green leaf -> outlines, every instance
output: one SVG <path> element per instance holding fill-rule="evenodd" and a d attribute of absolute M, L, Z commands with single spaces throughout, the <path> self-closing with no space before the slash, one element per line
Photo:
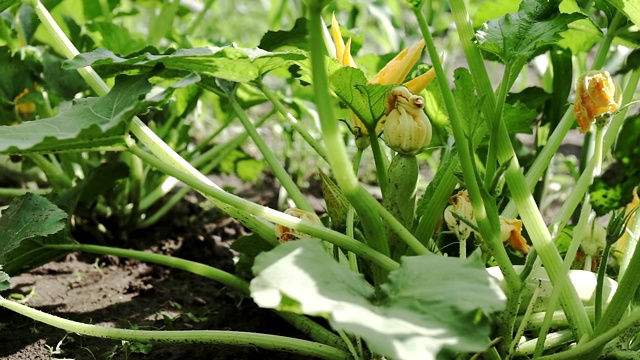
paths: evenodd
<path fill-rule="evenodd" d="M 585 16 L 579 13 L 561 14 L 558 8 L 561 0 L 524 0 L 520 5 L 518 12 L 513 14 L 508 14 L 501 18 L 487 22 L 476 34 L 480 48 L 496 55 L 506 64 L 517 59 L 528 59 L 537 54 L 540 48 L 545 45 L 554 44 L 563 38 L 559 34 L 568 29 L 568 24 Z"/>
<path fill-rule="evenodd" d="M 2 266 L 0 266 L 0 292 L 6 290 L 10 288 L 10 286 L 11 286 L 9 281 L 10 279 L 9 275 L 2 271 Z"/>
<path fill-rule="evenodd" d="M 236 270 L 240 272 L 250 271 L 254 263 L 255 257 L 264 252 L 271 250 L 274 246 L 270 243 L 254 233 L 254 234 L 243 236 L 233 241 L 230 247 L 241 254 L 236 265 Z"/>
<path fill-rule="evenodd" d="M 100 33 L 102 40 L 102 46 L 120 54 L 129 54 L 142 49 L 146 46 L 146 42 L 142 39 L 132 35 L 129 29 L 111 22 L 93 21 L 86 25 L 89 30 Z"/>
<path fill-rule="evenodd" d="M 492 0 L 490 1 L 484 1 L 480 6 L 473 17 L 473 24 L 476 24 L 476 27 L 481 25 L 490 20 L 499 18 L 503 16 L 508 13 L 517 12 L 520 1 L 516 0 Z"/>
<path fill-rule="evenodd" d="M 324 250 L 319 239 L 311 239 L 287 243 L 257 257 L 253 270 L 256 276 L 251 283 L 251 295 L 259 306 L 325 317 L 333 327 L 363 337 L 373 352 L 395 359 L 434 359 L 443 348 L 469 352 L 480 351 L 486 348 L 490 329 L 488 319 L 483 315 L 504 309 L 505 296 L 495 280 L 491 279 L 477 255 L 465 260 L 443 257 L 431 254 L 402 258 L 400 269 L 390 272 L 388 283 L 382 285 L 378 299 L 375 290 L 362 276 L 337 263 Z"/>
<path fill-rule="evenodd" d="M 518 102 L 514 104 L 505 104 L 503 115 L 503 120 L 510 134 L 524 133 L 528 134 L 532 134 L 532 125 L 538 114 L 536 110 L 528 108 L 525 104 Z"/>
<path fill-rule="evenodd" d="M 8 8 L 12 6 L 21 2 L 21 0 L 0 0 L 0 12 L 2 12 Z"/>
<path fill-rule="evenodd" d="M 597 215 L 600 216 L 627 205 L 632 199 L 632 192 L 634 187 L 640 184 L 640 149 L 637 145 L 639 140 L 638 135 L 640 132 L 640 116 L 635 116 L 626 119 L 620 133 L 629 135 L 619 137 L 617 141 L 614 156 L 616 161 L 607 168 L 602 175 L 595 178 L 593 183 L 590 188 L 591 199 L 591 203 Z"/>
<path fill-rule="evenodd" d="M 166 100 L 171 93 L 171 88 L 152 97 L 143 100 L 144 96 L 152 89 L 145 75 L 133 77 L 121 76 L 116 79 L 115 87 L 106 95 L 98 98 L 89 98 L 76 101 L 70 109 L 53 117 L 35 121 L 26 122 L 13 126 L 0 126 L 0 153 L 13 154 L 20 154 L 36 152 L 49 152 L 75 150 L 99 150 L 106 147 L 125 149 L 125 141 L 128 131 L 128 125 L 133 116 L 145 110 L 152 105 L 158 104 Z M 200 79 L 196 76 L 192 75 L 174 84 L 174 87 L 186 86 Z"/>
<path fill-rule="evenodd" d="M 243 151 L 238 150 L 234 150 L 220 162 L 219 169 L 223 172 L 229 174 L 235 174 L 245 181 L 254 181 L 258 179 L 264 168 L 264 164 L 263 162 L 252 157 Z"/>
<path fill-rule="evenodd" d="M 475 87 L 470 72 L 465 68 L 457 68 L 454 72 L 454 83 L 455 87 L 453 93 L 459 113 L 462 117 L 465 133 L 467 137 L 470 137 L 477 132 L 478 127 L 483 126 L 484 121 L 481 116 L 481 105 L 475 91 Z"/>
<path fill-rule="evenodd" d="M 591 19 L 587 18 L 574 21 L 568 25 L 568 30 L 561 33 L 563 39 L 558 41 L 558 45 L 563 48 L 570 49 L 573 54 L 576 55 L 582 52 L 588 52 L 593 46 L 601 41 L 603 37 L 602 31 L 595 25 Z M 583 13 L 575 0 L 563 0 L 559 7 L 560 11 L 565 14 L 578 13 Z"/>
<path fill-rule="evenodd" d="M 268 51 L 272 51 L 284 47 L 295 47 L 302 50 L 306 49 L 308 45 L 307 36 L 308 33 L 307 28 L 307 18 L 298 18 L 291 30 L 269 31 L 262 37 L 258 46 L 260 48 Z"/>
<path fill-rule="evenodd" d="M 629 20 L 633 22 L 636 26 L 640 26 L 640 3 L 636 0 L 609 0 L 609 3 L 616 7 L 616 8 L 627 16 Z"/>
<path fill-rule="evenodd" d="M 31 251 L 40 247 L 40 242 L 44 237 L 58 233 L 66 227 L 67 214 L 45 198 L 28 192 L 26 195 L 14 199 L 0 219 L 0 265 L 10 274 L 20 269 L 31 262 L 33 258 Z"/>
<path fill-rule="evenodd" d="M 102 67 L 114 67 L 118 73 L 135 69 L 142 71 L 149 71 L 158 64 L 162 64 L 165 69 L 172 70 L 182 76 L 189 73 L 194 72 L 204 77 L 211 77 L 224 79 L 230 81 L 245 83 L 255 80 L 260 76 L 280 67 L 288 67 L 295 61 L 303 60 L 307 57 L 300 51 L 293 51 L 273 53 L 256 48 L 249 49 L 233 47 L 201 47 L 203 48 L 181 49 L 169 54 L 157 55 L 149 51 L 158 52 L 149 47 L 145 53 L 125 58 L 115 55 L 112 51 L 101 48 L 89 53 L 83 53 L 68 61 L 62 66 L 66 68 L 79 68 L 87 66 Z"/>
<path fill-rule="evenodd" d="M 395 85 L 389 85 L 369 84 L 365 76 L 361 70 L 349 67 L 341 67 L 330 75 L 330 83 L 337 96 L 348 105 L 351 109 L 369 129 L 375 128 L 375 124 L 386 113 L 386 97 L 388 93 Z"/>

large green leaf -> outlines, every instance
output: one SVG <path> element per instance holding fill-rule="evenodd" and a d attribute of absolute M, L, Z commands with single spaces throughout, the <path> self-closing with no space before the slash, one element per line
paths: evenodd
<path fill-rule="evenodd" d="M 13 126 L 0 126 L 0 153 L 11 154 L 17 154 L 37 152 L 49 152 L 75 150 L 99 150 L 105 148 L 125 148 L 125 137 L 128 132 L 128 125 L 133 116 L 144 111 L 147 107 L 163 102 L 170 95 L 173 88 L 186 86 L 199 80 L 198 76 L 192 75 L 174 84 L 173 87 L 152 97 L 144 98 L 152 88 L 146 76 L 122 76 L 117 78 L 115 87 L 104 97 L 82 99 L 75 102 L 70 109 L 53 117 L 34 121 L 26 122 Z"/>
<path fill-rule="evenodd" d="M 0 264 L 8 274 L 14 273 L 26 265 L 30 264 L 34 257 L 31 251 L 40 247 L 39 243 L 46 237 L 54 238 L 54 242 L 69 242 L 66 238 L 56 238 L 52 236 L 63 231 L 66 225 L 67 213 L 57 207 L 44 197 L 29 193 L 13 200 L 9 207 L 2 215 L 0 219 Z"/>
<path fill-rule="evenodd" d="M 325 317 L 335 329 L 340 329 L 362 337 L 373 352 L 395 359 L 434 359 L 444 347 L 460 351 L 475 352 L 486 348 L 490 329 L 487 318 L 481 315 L 503 310 L 505 297 L 496 282 L 492 280 L 477 257 L 464 260 L 443 257 L 431 254 L 414 257 L 403 257 L 400 268 L 390 273 L 388 283 L 382 286 L 378 298 L 373 287 L 364 280 L 362 276 L 337 263 L 324 250 L 319 240 L 312 239 L 287 243 L 257 257 L 253 269 L 256 276 L 251 283 L 251 295 L 259 306 Z"/>
<path fill-rule="evenodd" d="M 626 15 L 636 26 L 640 26 L 640 1 L 636 0 L 609 0 L 609 3 L 614 5 L 617 9 Z"/>
<path fill-rule="evenodd" d="M 359 69 L 348 67 L 341 67 L 330 75 L 330 83 L 337 96 L 348 105 L 351 109 L 363 122 L 369 128 L 375 127 L 376 122 L 384 115 L 386 109 L 386 97 L 388 93 L 395 85 L 389 85 L 369 84 L 363 72 Z"/>
<path fill-rule="evenodd" d="M 527 59 L 536 54 L 540 47 L 557 42 L 563 38 L 559 34 L 568 29 L 568 24 L 585 17 L 581 13 L 561 14 L 558 8 L 561 0 L 525 0 L 521 3 L 517 13 L 508 14 L 499 19 L 488 21 L 476 34 L 480 48 L 496 55 L 506 64 L 519 58 Z"/>
<path fill-rule="evenodd" d="M 202 48 L 183 49 L 167 54 L 158 55 L 154 49 L 148 47 L 146 52 L 126 58 L 115 55 L 112 51 L 102 48 L 89 53 L 83 53 L 66 62 L 62 67 L 69 68 L 79 68 L 87 66 L 102 67 L 115 67 L 112 72 L 121 72 L 134 69 L 149 71 L 160 63 L 166 69 L 171 70 L 182 76 L 188 73 L 194 72 L 204 77 L 213 77 L 241 83 L 249 82 L 268 72 L 280 67 L 287 67 L 295 61 L 306 59 L 306 55 L 300 51 L 292 51 L 272 53 L 258 48 L 249 49 L 233 47 L 200 47 Z"/>
<path fill-rule="evenodd" d="M 10 288 L 10 281 L 9 283 L 10 278 L 9 275 L 2 271 L 2 266 L 0 266 L 0 292 Z"/>

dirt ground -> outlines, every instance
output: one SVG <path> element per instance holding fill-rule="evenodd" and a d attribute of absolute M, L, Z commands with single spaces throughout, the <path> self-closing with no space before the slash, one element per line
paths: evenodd
<path fill-rule="evenodd" d="M 257 308 L 250 298 L 245 298 L 215 282 L 193 274 L 131 260 L 99 255 L 72 253 L 62 259 L 11 279 L 12 288 L 1 295 L 20 294 L 28 297 L 27 305 L 64 318 L 104 326 L 130 329 L 165 330 L 184 330 L 199 329 L 248 331 L 290 336 L 298 336 L 296 330 L 268 310 Z M 253 348 L 195 344 L 176 345 L 128 343 L 69 334 L 64 331 L 31 320 L 4 309 L 0 309 L 0 360 L 69 359 L 167 359 L 299 359 L 295 355 Z M 127 240 L 95 237 L 91 232 L 79 232 L 73 235 L 81 242 L 153 251 L 200 262 L 234 273 L 233 254 L 228 245 L 236 238 L 246 233 L 245 229 L 235 221 L 216 214 L 214 209 L 202 217 L 202 209 L 195 204 L 200 200 L 193 198 L 184 203 L 159 226 L 151 230 L 130 234 Z M 263 203 L 276 197 L 277 193 L 260 194 Z M 201 212 L 195 220 L 192 215 Z"/>

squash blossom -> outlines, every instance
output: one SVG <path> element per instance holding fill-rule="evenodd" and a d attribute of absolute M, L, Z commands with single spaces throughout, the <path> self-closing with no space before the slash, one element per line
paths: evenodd
<path fill-rule="evenodd" d="M 469 195 L 467 190 L 461 190 L 450 198 L 451 205 L 447 206 L 444 212 L 444 219 L 450 231 L 454 233 L 461 242 L 467 240 L 473 230 L 468 224 L 454 216 L 453 213 L 455 213 L 461 217 L 469 221 L 469 223 L 475 224 L 475 220 Z"/>
<path fill-rule="evenodd" d="M 517 219 L 508 219 L 504 217 L 500 216 L 501 240 L 506 243 L 515 250 L 519 250 L 525 255 L 529 253 L 530 247 L 527 243 L 526 239 L 521 235 L 522 227 L 522 221 Z"/>
<path fill-rule="evenodd" d="M 423 39 L 413 45 L 403 50 L 384 66 L 368 83 L 385 85 L 400 84 L 406 77 L 419 58 L 425 44 Z M 351 39 L 348 39 L 346 45 L 343 39 L 339 25 L 334 15 L 332 15 L 331 34 L 336 55 L 336 59 L 344 66 L 357 68 L 354 60 L 351 54 Z M 364 123 L 351 111 L 352 131 L 356 139 L 356 143 L 360 149 L 365 149 L 369 144 L 369 139 L 368 130 Z M 435 77 L 435 69 L 430 69 L 429 71 L 403 84 L 412 93 L 418 93 L 424 89 Z M 382 125 L 380 121 L 376 126 L 376 133 L 380 132 Z"/>
<path fill-rule="evenodd" d="M 466 219 L 472 224 L 476 224 L 472 209 L 470 198 L 467 190 L 462 190 L 450 198 L 451 204 L 445 209 L 444 218 L 449 229 L 462 241 L 467 239 L 473 230 L 469 225 L 455 217 L 452 213 L 453 212 Z M 525 238 L 521 235 L 523 225 L 521 220 L 515 219 L 510 219 L 500 216 L 500 236 L 502 241 L 506 243 L 515 250 L 521 251 L 525 255 L 529 253 L 530 247 Z"/>
<path fill-rule="evenodd" d="M 618 86 L 613 80 L 608 72 L 603 69 L 598 71 L 589 71 L 580 76 L 576 84 L 576 97 L 573 110 L 577 121 L 580 127 L 580 132 L 585 133 L 597 117 L 604 114 L 613 112 L 618 109 L 620 92 Z"/>
<path fill-rule="evenodd" d="M 384 126 L 384 140 L 389 147 L 401 154 L 406 155 L 415 155 L 429 145 L 432 135 L 432 128 L 429 120 L 423 110 L 424 106 L 424 99 L 420 96 L 414 95 L 405 87 L 397 87 L 390 92 L 387 101 L 388 114 Z"/>
<path fill-rule="evenodd" d="M 279 242 L 281 243 L 285 243 L 289 241 L 307 238 L 310 238 L 311 236 L 280 224 L 276 224 L 275 229 L 275 233 Z M 284 211 L 285 214 L 289 215 L 320 225 L 322 225 L 320 218 L 314 213 L 295 208 L 291 208 Z"/>

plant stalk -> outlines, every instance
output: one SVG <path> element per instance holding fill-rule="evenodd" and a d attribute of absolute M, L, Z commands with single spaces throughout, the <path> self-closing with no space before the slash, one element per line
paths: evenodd
<path fill-rule="evenodd" d="M 69 332 L 95 337 L 144 342 L 155 342 L 181 344 L 201 343 L 250 347 L 254 346 L 270 350 L 282 351 L 302 356 L 315 357 L 326 359 L 351 359 L 350 355 L 345 351 L 323 344 L 288 337 L 247 332 L 208 330 L 151 331 L 109 328 L 95 325 L 86 324 L 58 317 L 0 297 L 0 306 L 35 320 Z"/>

